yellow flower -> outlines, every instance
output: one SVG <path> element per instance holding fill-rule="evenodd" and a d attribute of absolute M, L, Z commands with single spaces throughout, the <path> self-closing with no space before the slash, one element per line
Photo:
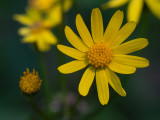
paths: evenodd
<path fill-rule="evenodd" d="M 128 21 L 134 21 L 138 23 L 140 18 L 144 3 L 146 3 L 148 7 L 155 16 L 160 19 L 160 1 L 158 0 L 110 0 L 110 1 L 102 5 L 102 7 L 103 9 L 112 8 L 118 7 L 123 5 L 127 3 L 128 2 L 129 2 L 128 7 L 127 13 L 127 17 Z"/>
<path fill-rule="evenodd" d="M 23 24 L 26 26 L 19 29 L 19 34 L 23 36 L 25 37 L 22 40 L 23 43 L 36 43 L 39 50 L 42 51 L 48 51 L 50 49 L 50 45 L 53 45 L 57 43 L 57 39 L 55 35 L 50 31 L 50 29 L 60 23 L 62 18 L 61 14 L 61 10 L 60 6 L 56 6 L 53 11 L 52 11 L 47 14 L 45 18 L 43 16 L 40 12 L 34 9 L 27 9 L 27 13 L 23 15 L 15 15 L 14 18 L 16 20 L 22 24 Z"/>
<path fill-rule="evenodd" d="M 25 76 L 21 77 L 19 84 L 19 86 L 22 92 L 24 92 L 26 94 L 30 95 L 35 93 L 40 90 L 41 86 L 42 80 L 41 81 L 38 75 L 38 72 L 35 71 L 35 69 L 33 69 L 33 73 L 30 73 L 28 68 L 27 71 L 23 73 L 24 75 Z"/>
<path fill-rule="evenodd" d="M 61 0 L 29 0 L 29 5 L 30 7 L 44 11 L 47 11 L 53 8 L 54 7 L 56 6 L 54 5 L 60 5 Z M 64 12 L 67 12 L 71 7 L 73 3 L 73 1 L 71 0 L 63 0 L 63 8 Z"/>
<path fill-rule="evenodd" d="M 88 69 L 84 73 L 82 77 L 78 88 L 79 92 L 82 96 L 86 96 L 88 93 L 95 76 L 96 78 L 96 82 L 98 95 L 100 103 L 103 105 L 107 104 L 109 100 L 109 88 L 108 84 L 110 84 L 117 93 L 122 96 L 126 96 L 126 93 L 122 87 L 120 80 L 114 72 L 125 74 L 130 74 L 135 72 L 137 68 L 141 68 L 149 66 L 149 62 L 147 59 L 140 57 L 129 55 L 125 55 L 141 49 L 148 45 L 147 39 L 143 38 L 138 38 L 125 43 L 122 42 L 127 39 L 134 30 L 137 25 L 133 22 L 129 22 L 125 24 L 122 28 L 120 28 L 123 20 L 123 13 L 119 10 L 114 14 L 109 23 L 104 33 L 103 28 L 103 21 L 100 9 L 96 8 L 92 10 L 91 19 L 91 25 L 92 37 L 86 26 L 80 14 L 76 15 L 76 26 L 78 31 L 81 38 L 80 38 L 72 31 L 70 27 L 66 26 L 65 30 L 65 34 L 68 40 L 76 49 L 72 48 L 62 45 L 57 45 L 58 49 L 65 54 L 71 57 L 77 59 L 73 61 L 58 67 L 58 70 L 62 73 L 67 74 L 75 72 L 89 65 Z"/>
<path fill-rule="evenodd" d="M 35 8 L 41 10 L 45 10 L 43 11 L 50 9 L 52 5 L 53 7 L 53 3 L 57 1 L 58 0 L 29 0 L 29 6 L 33 8 Z"/>

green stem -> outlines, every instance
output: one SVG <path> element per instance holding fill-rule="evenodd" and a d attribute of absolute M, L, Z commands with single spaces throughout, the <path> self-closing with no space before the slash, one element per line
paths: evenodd
<path fill-rule="evenodd" d="M 69 118 L 69 110 L 66 99 L 67 95 L 67 88 L 66 77 L 64 75 L 60 74 L 60 80 L 61 88 L 63 95 L 64 99 L 63 100 L 64 104 L 64 108 L 63 111 L 65 119 L 68 120 Z M 63 0 L 61 0 L 61 6 L 62 4 L 61 10 L 62 18 L 62 22 L 59 27 L 59 34 L 60 32 L 59 37 L 59 43 L 62 44 L 63 44 L 64 40 L 64 20 L 63 5 Z M 64 60 L 65 58 L 63 54 L 59 52 L 60 53 L 59 56 L 59 65 L 60 65 L 64 64 Z"/>
<path fill-rule="evenodd" d="M 81 14 L 79 5 L 79 1 L 77 0 L 72 1 L 75 3 L 73 3 L 78 14 L 79 12 Z"/>
<path fill-rule="evenodd" d="M 33 101 L 32 98 L 27 98 L 28 101 L 31 106 L 38 115 L 45 120 L 49 120 L 48 116 L 43 113 L 37 106 Z"/>
<path fill-rule="evenodd" d="M 143 14 L 141 20 L 142 21 L 144 22 L 140 22 L 143 24 L 140 24 L 141 28 L 140 27 L 139 34 L 140 32 L 142 36 L 143 34 L 142 38 L 143 37 L 147 36 L 147 34 L 149 26 L 149 10 L 147 8 L 143 10 Z"/>
<path fill-rule="evenodd" d="M 83 117 L 82 119 L 85 120 L 90 120 L 94 119 L 94 117 L 105 110 L 107 110 L 108 107 L 113 104 L 118 95 L 114 95 L 116 96 L 111 96 L 110 101 L 108 104 L 109 105 L 104 106 L 100 105 L 88 114 Z"/>
<path fill-rule="evenodd" d="M 73 116 L 76 114 L 77 111 L 76 109 L 77 109 L 77 106 L 80 101 L 81 100 L 82 96 L 80 96 L 80 94 L 78 94 L 74 105 L 73 105 L 73 107 L 71 108 L 71 110 L 70 110 L 71 112 L 70 112 L 70 116 L 72 117 Z M 72 119 L 72 118 L 71 119 Z"/>
<path fill-rule="evenodd" d="M 49 112 L 49 104 L 51 100 L 52 95 L 51 90 L 49 86 L 49 82 L 47 78 L 47 67 L 45 63 L 44 54 L 38 51 L 37 50 L 37 55 L 39 60 L 39 64 L 40 72 L 42 76 L 42 80 L 43 90 L 44 94 L 47 107 L 47 111 Z"/>

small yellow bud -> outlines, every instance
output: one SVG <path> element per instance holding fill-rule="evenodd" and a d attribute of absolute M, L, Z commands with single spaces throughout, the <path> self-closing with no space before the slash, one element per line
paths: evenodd
<path fill-rule="evenodd" d="M 19 86 L 22 92 L 29 95 L 33 94 L 39 91 L 41 87 L 42 79 L 41 81 L 38 75 L 38 72 L 35 71 L 35 69 L 33 69 L 33 73 L 30 73 L 28 68 L 27 67 L 27 71 L 23 73 L 24 75 L 24 76 L 20 78 Z"/>

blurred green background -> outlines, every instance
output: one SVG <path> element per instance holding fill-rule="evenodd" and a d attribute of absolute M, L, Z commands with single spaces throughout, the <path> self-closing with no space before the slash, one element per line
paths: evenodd
<path fill-rule="evenodd" d="M 101 120 L 160 120 L 160 50 L 160 22 L 145 6 L 140 22 L 134 32 L 129 38 L 128 41 L 135 38 L 146 37 L 149 41 L 149 45 L 143 50 L 134 54 L 139 55 L 149 59 L 150 63 L 149 67 L 142 69 L 138 69 L 135 74 L 129 75 L 119 75 L 121 79 L 122 84 L 128 95 L 124 98 L 120 96 L 112 90 L 110 86 L 110 100 L 107 106 L 101 106 L 98 100 L 95 81 L 94 82 L 87 97 L 79 97 L 82 102 L 82 108 L 76 108 L 80 109 L 72 119 Z M 35 112 L 34 112 L 21 92 L 18 85 L 19 80 L 26 68 L 32 69 L 34 68 L 39 71 L 41 66 L 39 61 L 37 57 L 37 53 L 31 45 L 27 44 L 22 44 L 20 41 L 21 37 L 18 35 L 17 31 L 22 25 L 17 22 L 13 20 L 13 14 L 21 14 L 25 13 L 25 8 L 27 5 L 27 0 L 0 0 L 0 82 L 0 120 L 41 120 Z M 66 13 L 64 17 L 64 24 L 69 26 L 77 33 L 75 24 L 75 20 L 76 14 L 80 13 L 88 27 L 90 30 L 90 17 L 92 9 L 99 6 L 108 0 L 75 0 L 76 3 L 69 12 Z M 58 61 L 58 54 L 62 54 L 57 50 L 56 46 L 53 46 L 51 51 L 43 53 L 45 63 L 46 61 L 47 71 L 47 77 L 49 80 L 49 84 L 53 93 L 53 99 L 58 99 L 57 94 L 60 94 L 61 89 L 59 75 L 61 74 L 57 71 L 57 67 L 60 65 Z M 64 75 L 67 77 L 66 81 L 68 90 L 67 93 L 71 94 L 71 101 L 76 97 L 74 96 L 79 96 L 78 89 L 78 85 L 84 70 L 68 75 Z M 125 15 L 126 15 L 126 10 L 127 5 L 116 9 L 109 9 L 102 12 L 105 29 L 109 20 L 114 13 L 117 9 L 123 10 Z M 42 89 L 34 99 L 38 106 L 43 109 L 44 105 L 43 87 L 42 85 Z M 51 110 L 56 113 L 55 108 L 57 104 L 51 104 Z M 72 60 L 71 58 L 65 56 L 65 63 Z M 63 44 L 71 46 L 65 38 L 65 42 Z M 43 76 L 40 72 L 40 78 L 43 78 Z M 126 22 L 126 16 L 125 17 L 123 24 Z M 52 31 L 57 31 L 58 28 L 56 28 Z M 57 37 L 59 32 L 56 32 Z M 61 108 L 57 108 L 58 110 Z"/>

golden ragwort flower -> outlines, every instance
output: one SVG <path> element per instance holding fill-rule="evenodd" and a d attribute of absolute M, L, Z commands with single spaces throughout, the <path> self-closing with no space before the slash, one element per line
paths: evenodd
<path fill-rule="evenodd" d="M 91 27 L 92 37 L 86 26 L 80 14 L 76 15 L 76 26 L 78 31 L 81 38 L 80 38 L 72 31 L 70 27 L 66 26 L 65 29 L 65 34 L 68 40 L 76 49 L 62 45 L 57 45 L 58 49 L 65 54 L 73 58 L 78 59 L 58 67 L 58 70 L 62 73 L 67 74 L 75 72 L 89 65 L 88 69 L 84 73 L 79 84 L 79 89 L 78 87 L 79 92 L 82 96 L 86 96 L 88 93 L 95 76 L 96 78 L 96 82 L 98 95 L 100 103 L 103 105 L 107 104 L 109 100 L 109 89 L 108 82 L 112 87 L 118 94 L 122 96 L 126 96 L 126 93 L 122 87 L 119 77 L 113 72 L 124 74 L 130 74 L 135 72 L 137 68 L 141 68 L 149 66 L 149 61 L 146 59 L 138 56 L 126 55 L 135 51 L 142 49 L 148 45 L 147 39 L 143 38 L 138 38 L 125 43 L 122 42 L 127 39 L 134 30 L 136 26 L 135 22 L 129 22 L 125 24 L 122 28 L 120 28 L 123 20 L 123 13 L 119 10 L 114 14 L 109 23 L 104 33 L 103 28 L 103 21 L 100 9 L 96 8 L 92 10 L 91 19 Z"/>
<path fill-rule="evenodd" d="M 156 17 L 160 19 L 160 0 L 111 0 L 108 2 L 103 4 L 102 7 L 104 9 L 111 8 L 115 8 L 123 5 L 127 3 L 128 2 L 129 2 L 127 12 L 127 17 L 128 21 L 134 21 L 138 23 L 140 18 L 144 3 L 146 3 L 146 4 L 151 11 Z"/>
<path fill-rule="evenodd" d="M 56 5 L 61 6 L 62 6 L 65 13 L 66 12 L 71 8 L 71 7 L 73 3 L 73 1 L 71 0 L 63 0 L 63 5 L 61 5 L 61 0 L 29 0 L 29 5 L 32 9 L 33 8 L 44 11 L 49 12 L 47 11 L 55 7 L 55 5 L 58 6 Z"/>
<path fill-rule="evenodd" d="M 35 71 L 35 69 L 33 69 L 33 73 L 30 73 L 28 68 L 27 67 L 27 71 L 23 73 L 24 75 L 24 76 L 20 78 L 19 86 L 22 92 L 29 95 L 33 94 L 39 91 L 41 87 L 42 79 L 41 81 L 38 75 L 38 72 Z"/>
<path fill-rule="evenodd" d="M 61 23 L 62 16 L 61 14 L 61 10 L 60 6 L 56 6 L 53 10 L 46 14 L 45 18 L 44 18 L 41 12 L 35 9 L 27 9 L 27 13 L 23 15 L 16 15 L 15 14 L 14 19 L 22 24 L 23 24 L 27 27 L 23 27 L 19 29 L 19 34 L 23 36 L 25 37 L 22 40 L 23 43 L 36 43 L 39 50 L 42 51 L 48 51 L 50 49 L 50 45 L 55 45 L 57 43 L 57 39 L 55 35 L 52 33 L 50 29 L 55 26 Z"/>

